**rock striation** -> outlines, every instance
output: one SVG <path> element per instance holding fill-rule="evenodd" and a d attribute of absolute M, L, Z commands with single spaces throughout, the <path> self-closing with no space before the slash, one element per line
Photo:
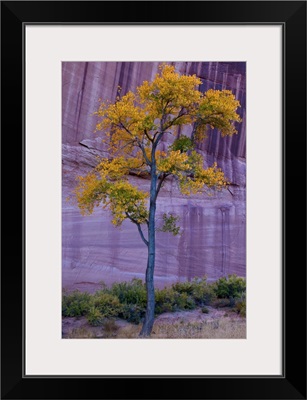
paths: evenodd
<path fill-rule="evenodd" d="M 127 280 L 135 277 L 144 278 L 147 255 L 147 249 L 139 237 L 136 227 L 127 221 L 121 228 L 115 228 L 107 211 L 98 208 L 91 216 L 83 217 L 74 203 L 66 200 L 71 194 L 76 183 L 75 176 L 87 173 L 96 163 L 96 156 L 107 156 L 107 148 L 102 142 L 102 132 L 94 133 L 97 120 L 92 114 L 97 110 L 100 98 L 114 101 L 118 93 L 118 86 L 122 87 L 122 93 L 133 90 L 145 80 L 151 80 L 158 71 L 159 62 L 63 62 L 62 67 L 62 256 L 62 286 L 69 289 L 94 290 L 102 280 L 109 284 L 119 280 Z M 223 138 L 215 131 L 210 131 L 207 138 L 198 149 L 204 156 L 208 166 L 216 162 L 231 183 L 229 190 L 216 193 L 212 196 L 196 195 L 187 198 L 181 195 L 174 180 L 170 179 L 160 193 L 157 206 L 158 224 L 164 212 L 172 212 L 180 217 L 181 235 L 174 237 L 168 233 L 158 232 L 155 276 L 156 284 L 161 287 L 173 281 L 191 279 L 196 276 L 207 275 L 209 279 L 214 279 L 231 272 L 245 277 L 246 269 L 246 134 L 246 83 L 245 62 L 175 62 L 176 71 L 186 74 L 195 74 L 203 80 L 200 90 L 205 91 L 211 88 L 231 90 L 242 105 L 239 111 L 243 122 L 237 125 L 238 134 L 228 138 Z M 149 183 L 146 179 L 131 177 L 132 182 L 143 188 L 147 188 Z"/>

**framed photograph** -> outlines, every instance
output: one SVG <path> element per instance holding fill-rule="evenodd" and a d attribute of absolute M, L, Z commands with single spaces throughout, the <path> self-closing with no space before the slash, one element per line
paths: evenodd
<path fill-rule="evenodd" d="M 1 6 L 2 46 L 2 310 L 2 399 L 89 399 L 194 398 L 217 399 L 306 399 L 306 274 L 305 235 L 297 231 L 306 214 L 306 1 L 251 2 L 247 1 L 147 2 L 26 2 L 2 1 Z M 15 234 L 21 225 L 22 239 Z"/>

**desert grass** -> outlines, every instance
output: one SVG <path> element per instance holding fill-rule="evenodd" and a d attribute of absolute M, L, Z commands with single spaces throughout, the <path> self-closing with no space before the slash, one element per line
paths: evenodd
<path fill-rule="evenodd" d="M 168 321 L 156 320 L 150 338 L 155 339 L 242 339 L 246 338 L 246 319 L 241 317 L 229 317 L 226 312 L 224 315 L 218 318 L 209 318 L 204 320 L 194 321 L 187 321 L 183 318 L 175 321 L 167 320 Z M 121 320 L 110 319 L 105 320 L 102 327 L 93 327 L 87 324 L 85 320 L 86 325 L 70 329 L 64 337 L 68 339 L 90 339 L 94 338 L 117 339 L 137 339 L 142 326 L 142 324 L 135 325 Z"/>
<path fill-rule="evenodd" d="M 196 338 L 205 339 L 225 339 L 246 338 L 246 323 L 238 320 L 233 320 L 229 318 L 219 319 L 210 321 L 196 322 L 190 322 L 186 324 L 162 325 L 156 327 L 154 332 L 153 338 L 176 338 L 180 339 L 191 338 L 198 339 Z"/>
<path fill-rule="evenodd" d="M 74 328 L 66 335 L 67 339 L 89 339 L 96 338 L 96 334 L 92 330 L 85 327 L 81 327 L 79 328 Z"/>
<path fill-rule="evenodd" d="M 242 339 L 246 338 L 246 320 L 242 318 L 222 318 L 220 319 L 209 320 L 198 322 L 190 322 L 186 323 L 182 322 L 170 324 L 171 323 L 155 323 L 150 339 L 186 339 L 190 338 L 195 339 Z M 138 335 L 141 329 L 141 324 L 139 325 L 129 325 L 119 330 L 115 338 L 138 338 Z"/>

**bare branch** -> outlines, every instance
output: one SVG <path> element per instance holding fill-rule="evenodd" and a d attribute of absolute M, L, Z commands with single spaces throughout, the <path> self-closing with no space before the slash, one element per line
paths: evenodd
<path fill-rule="evenodd" d="M 146 129 L 144 129 L 144 133 L 146 137 L 147 137 L 150 142 L 153 142 L 153 138 L 150 137 Z"/>
<path fill-rule="evenodd" d="M 132 134 L 132 133 L 121 121 L 119 125 L 118 123 L 117 126 L 124 129 L 132 138 L 132 143 L 135 142 L 137 143 L 137 148 L 138 146 L 141 150 L 143 154 L 145 160 L 147 164 L 147 165 L 151 166 L 151 163 L 146 154 L 144 146 L 142 144 L 138 138 Z"/>
<path fill-rule="evenodd" d="M 164 133 L 168 133 L 169 132 L 165 132 L 174 124 L 174 122 L 183 116 L 190 115 L 186 112 L 183 111 L 186 110 L 182 107 L 177 116 L 170 121 L 169 122 L 166 126 L 164 126 L 165 122 L 165 120 L 168 114 L 163 114 L 160 121 L 160 133 L 158 130 L 155 134 L 153 140 L 156 148 Z M 165 109 L 164 107 L 164 111 L 165 113 Z"/>
<path fill-rule="evenodd" d="M 147 165 L 151 166 L 151 162 L 147 156 L 147 155 L 145 151 L 144 145 L 142 144 L 138 138 L 135 138 L 138 146 L 141 150 L 145 160 L 147 164 Z"/>
<path fill-rule="evenodd" d="M 157 146 L 162 137 L 164 132 L 160 132 L 159 135 L 158 134 L 155 144 L 157 148 Z"/>
<path fill-rule="evenodd" d="M 119 127 L 123 128 L 125 131 L 133 137 L 133 135 L 125 125 L 121 122 L 120 121 Z"/>
<path fill-rule="evenodd" d="M 145 244 L 147 247 L 149 243 L 146 239 L 141 228 L 140 222 L 139 224 L 134 218 L 130 216 L 128 212 L 125 212 L 125 213 L 127 217 L 128 218 L 135 224 L 137 225 L 138 230 L 141 237 L 141 238 Z M 147 225 L 148 225 L 148 221 L 146 220 Z"/>
<path fill-rule="evenodd" d="M 141 228 L 140 224 L 136 224 L 140 235 L 141 237 L 141 238 L 145 244 L 147 247 L 149 243 L 145 238 Z"/>
<path fill-rule="evenodd" d="M 163 173 L 162 177 L 161 177 L 157 187 L 156 192 L 155 200 L 156 200 L 160 190 L 164 181 L 165 181 L 166 177 L 170 175 L 171 174 L 165 173 Z"/>
<path fill-rule="evenodd" d="M 230 190 L 228 186 L 227 187 L 228 192 L 229 191 L 232 196 L 234 196 L 234 195 L 231 190 Z"/>
<path fill-rule="evenodd" d="M 176 117 L 175 117 L 171 120 L 170 120 L 168 125 L 164 128 L 164 131 L 173 125 L 175 121 L 176 121 L 180 118 L 184 116 L 186 116 L 190 114 L 186 112 L 184 112 L 184 108 L 181 108 L 181 109 Z"/>

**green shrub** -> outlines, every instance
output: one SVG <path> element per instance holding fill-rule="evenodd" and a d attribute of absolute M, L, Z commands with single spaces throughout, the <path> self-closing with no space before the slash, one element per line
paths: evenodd
<path fill-rule="evenodd" d="M 226 299 L 235 298 L 233 299 L 240 297 L 242 293 L 246 291 L 246 282 L 244 278 L 236 276 L 235 274 L 231 275 L 228 275 L 228 277 L 222 277 L 217 280 L 213 286 L 214 291 L 217 297 L 220 298 L 228 298 Z"/>
<path fill-rule="evenodd" d="M 119 300 L 115 295 L 108 293 L 107 293 L 102 290 L 103 291 L 97 291 L 93 296 L 93 304 L 96 309 L 99 310 L 100 314 L 101 314 L 102 318 L 106 318 L 110 317 L 117 316 L 121 313 L 122 309 L 122 305 Z"/>
<path fill-rule="evenodd" d="M 211 303 L 215 296 L 215 294 L 212 285 L 208 284 L 206 276 L 202 278 L 194 278 L 192 282 L 192 296 L 198 306 L 202 306 L 207 305 Z"/>
<path fill-rule="evenodd" d="M 235 304 L 235 308 L 238 313 L 243 317 L 246 317 L 246 294 L 244 293 L 243 292 L 240 298 L 236 300 Z"/>
<path fill-rule="evenodd" d="M 178 295 L 180 296 L 176 296 L 176 300 L 175 309 L 184 310 L 190 310 L 195 309 L 196 305 L 194 299 L 186 293 L 182 293 Z"/>
<path fill-rule="evenodd" d="M 90 325 L 97 326 L 101 325 L 103 321 L 103 316 L 98 308 L 94 306 L 92 306 L 89 311 L 87 315 L 87 319 Z"/>
<path fill-rule="evenodd" d="M 246 302 L 244 301 L 242 302 L 241 302 L 237 304 L 236 303 L 236 307 L 238 311 L 238 312 L 242 317 L 246 317 Z"/>
<path fill-rule="evenodd" d="M 145 308 L 140 306 L 136 304 L 124 304 L 122 308 L 122 310 L 119 316 L 124 319 L 131 323 L 138 324 L 143 321 L 143 320 L 145 316 Z"/>
<path fill-rule="evenodd" d="M 202 307 L 201 312 L 202 310 L 202 313 L 208 314 L 209 313 L 209 309 L 206 307 Z"/>
<path fill-rule="evenodd" d="M 186 282 L 177 282 L 172 285 L 173 290 L 179 293 L 186 293 L 190 295 L 192 294 L 193 290 L 193 283 L 188 281 L 184 281 Z"/>
<path fill-rule="evenodd" d="M 62 315 L 65 317 L 79 317 L 87 314 L 92 305 L 92 297 L 89 293 L 76 290 L 68 294 L 64 294 L 62 300 Z"/>
<path fill-rule="evenodd" d="M 147 297 L 146 292 L 146 288 L 141 279 L 134 279 L 129 282 L 124 282 L 114 283 L 110 291 L 111 294 L 117 297 L 122 304 L 136 304 L 142 307 L 146 307 Z"/>
<path fill-rule="evenodd" d="M 195 306 L 202 306 L 210 303 L 215 296 L 215 294 L 213 290 L 212 285 L 208 284 L 206 277 L 200 278 L 195 277 L 192 281 L 188 282 L 178 282 L 172 285 L 172 289 L 177 292 L 181 294 L 187 294 L 193 299 Z"/>
<path fill-rule="evenodd" d="M 156 314 L 160 314 L 164 312 L 170 312 L 175 310 L 174 305 L 176 302 L 176 292 L 171 288 L 165 288 L 161 290 L 156 290 L 155 295 L 155 303 L 156 301 L 155 308 L 155 312 Z M 178 292 L 177 295 L 179 295 Z"/>
<path fill-rule="evenodd" d="M 155 294 L 156 302 L 155 313 L 160 314 L 164 312 L 170 312 L 178 310 L 190 310 L 195 308 L 196 306 L 194 299 L 185 292 L 178 292 L 172 287 L 168 288 L 165 288 L 161 290 L 157 290 Z"/>
<path fill-rule="evenodd" d="M 75 291 L 69 294 L 63 294 L 62 311 L 63 317 L 75 317 L 86 316 L 90 324 L 95 325 L 100 325 L 105 318 L 119 317 L 136 324 L 140 323 L 144 318 L 146 309 L 147 299 L 146 288 L 141 279 L 133 279 L 133 281 L 114 283 L 109 290 L 103 282 L 101 282 L 102 289 L 91 295 L 86 292 Z M 155 289 L 155 301 L 156 299 L 155 311 L 156 315 L 166 312 L 171 312 L 179 310 L 191 310 L 197 307 L 201 307 L 202 311 L 207 314 L 208 310 L 205 306 L 210 304 L 216 307 L 231 307 L 242 316 L 246 316 L 246 303 L 245 299 L 246 285 L 245 279 L 234 275 L 228 275 L 228 277 L 222 277 L 215 282 L 210 284 L 207 281 L 206 277 L 196 278 L 189 282 L 178 282 L 161 290 Z"/>

